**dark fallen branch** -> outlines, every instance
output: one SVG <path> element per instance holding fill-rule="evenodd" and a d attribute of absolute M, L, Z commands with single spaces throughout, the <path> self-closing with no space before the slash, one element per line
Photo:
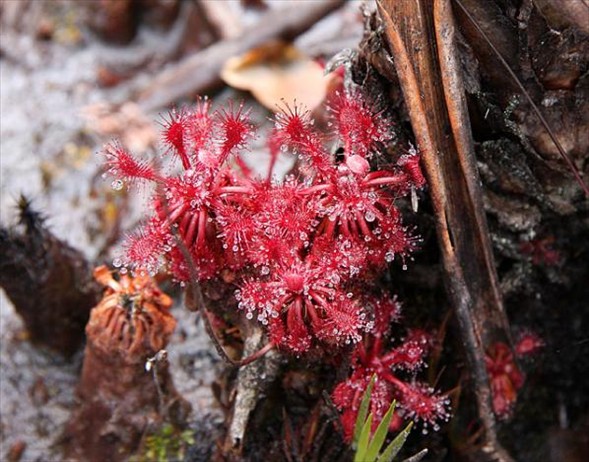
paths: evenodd
<path fill-rule="evenodd" d="M 454 42 L 454 24 L 449 0 L 437 0 L 433 3 L 422 0 L 382 0 L 378 5 L 413 128 L 428 178 L 448 294 L 457 316 L 477 399 L 477 408 L 483 431 L 480 452 L 472 456 L 477 460 L 511 461 L 497 439 L 489 385 L 484 360 L 485 347 L 496 341 L 509 341 L 509 325 L 503 308 L 482 201 L 479 177 L 475 162 L 471 129 L 466 107 L 460 66 L 457 60 Z"/>
<path fill-rule="evenodd" d="M 230 57 L 241 54 L 272 39 L 279 39 L 291 40 L 307 30 L 319 20 L 342 5 L 344 0 L 327 0 L 319 2 L 306 2 L 268 12 L 253 26 L 248 28 L 238 37 L 218 42 L 170 67 L 155 76 L 146 83 L 143 79 L 136 80 L 130 83 L 125 92 L 127 96 L 131 94 L 143 110 L 149 111 L 172 105 L 177 100 L 191 94 L 204 92 L 222 84 L 219 74 L 223 65 Z"/>
<path fill-rule="evenodd" d="M 92 278 L 91 266 L 82 253 L 56 237 L 48 228 L 42 215 L 31 207 L 30 201 L 22 195 L 19 201 L 19 227 L 6 228 L 0 224 L 0 284 L 13 304 L 17 313 L 23 318 L 30 339 L 33 343 L 46 346 L 68 357 L 72 356 L 84 342 L 84 328 L 88 320 L 90 311 L 100 298 L 102 289 Z"/>
<path fill-rule="evenodd" d="M 235 390 L 235 400 L 233 406 L 231 420 L 224 444 L 223 451 L 228 460 L 243 460 L 242 454 L 247 426 L 251 415 L 257 405 L 264 397 L 268 387 L 276 378 L 280 369 L 281 357 L 277 350 L 273 350 L 258 360 L 239 368 Z M 252 357 L 262 350 L 267 341 L 263 331 L 258 325 L 246 326 L 248 330 L 244 337 L 244 357 Z"/>

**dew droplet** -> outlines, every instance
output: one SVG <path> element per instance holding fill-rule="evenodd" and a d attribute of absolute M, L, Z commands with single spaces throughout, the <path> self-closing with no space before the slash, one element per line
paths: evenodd
<path fill-rule="evenodd" d="M 123 181 L 120 179 L 115 179 L 111 184 L 111 188 L 116 191 L 118 191 L 122 189 L 124 185 Z"/>
<path fill-rule="evenodd" d="M 371 211 L 367 211 L 365 215 L 365 220 L 368 222 L 373 222 L 376 218 L 375 214 Z"/>

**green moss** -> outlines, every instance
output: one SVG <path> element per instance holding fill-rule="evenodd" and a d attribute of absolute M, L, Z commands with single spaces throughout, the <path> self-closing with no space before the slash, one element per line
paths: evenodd
<path fill-rule="evenodd" d="M 167 462 L 177 460 L 183 460 L 185 451 L 188 446 L 194 444 L 193 432 L 189 430 L 180 431 L 170 424 L 164 424 L 158 431 L 146 437 L 141 452 L 137 455 L 131 458 L 130 462 Z"/>

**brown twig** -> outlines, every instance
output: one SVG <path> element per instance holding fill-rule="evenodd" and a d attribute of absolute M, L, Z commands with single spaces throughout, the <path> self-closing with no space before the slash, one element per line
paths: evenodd
<path fill-rule="evenodd" d="M 223 359 L 228 363 L 236 367 L 243 367 L 261 358 L 275 347 L 274 343 L 269 342 L 252 354 L 240 360 L 235 360 L 229 356 L 221 344 L 216 334 L 209 317 L 210 313 L 204 301 L 204 297 L 201 296 L 203 303 L 198 309 L 202 316 L 206 331 L 211 339 L 216 350 L 221 357 Z M 201 292 L 201 290 L 198 283 L 191 283 L 193 287 L 188 289 L 188 294 L 192 293 L 195 291 Z"/>
<path fill-rule="evenodd" d="M 229 460 L 243 460 L 242 453 L 246 429 L 250 416 L 265 392 L 268 385 L 276 379 L 280 366 L 280 356 L 275 349 L 271 354 L 265 356 L 259 361 L 247 365 L 239 369 L 236 382 L 235 397 L 232 416 L 224 446 L 224 451 Z M 264 348 L 265 336 L 261 327 L 257 325 L 245 325 L 249 328 L 244 340 L 244 355 L 252 356 Z"/>
<path fill-rule="evenodd" d="M 482 453 L 475 456 L 482 460 L 507 461 L 511 459 L 498 442 L 495 429 L 495 421 L 491 403 L 491 394 L 484 362 L 485 346 L 498 338 L 509 339 L 509 326 L 503 308 L 482 201 L 468 115 L 464 95 L 460 67 L 457 60 L 454 42 L 454 24 L 449 0 L 435 0 L 432 4 L 424 0 L 381 0 L 378 5 L 413 128 L 427 174 L 442 257 L 448 294 L 456 313 L 476 391 L 478 413 L 485 431 Z"/>
<path fill-rule="evenodd" d="M 177 100 L 193 93 L 200 93 L 220 85 L 220 70 L 229 57 L 241 54 L 272 39 L 280 38 L 286 40 L 291 40 L 307 30 L 319 20 L 342 5 L 344 0 L 325 0 L 320 2 L 306 2 L 287 7 L 269 11 L 262 16 L 257 24 L 248 28 L 238 37 L 218 42 L 170 67 L 155 76 L 146 83 L 142 80 L 136 80 L 130 83 L 125 93 L 133 95 L 142 109 L 148 111 L 171 105 Z"/>

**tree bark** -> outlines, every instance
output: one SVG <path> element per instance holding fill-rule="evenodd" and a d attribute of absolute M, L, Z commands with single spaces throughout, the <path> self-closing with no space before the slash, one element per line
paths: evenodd
<path fill-rule="evenodd" d="M 436 221 L 436 226 L 444 270 L 446 288 L 457 317 L 477 399 L 477 408 L 483 431 L 483 443 L 478 453 L 472 456 L 477 460 L 510 461 L 510 457 L 497 440 L 491 395 L 484 359 L 487 346 L 497 341 L 510 343 L 509 326 L 503 307 L 483 205 L 479 174 L 476 165 L 470 123 L 466 106 L 460 66 L 456 56 L 453 16 L 449 0 L 437 0 L 433 2 L 422 0 L 382 0 L 378 4 L 399 80 L 427 177 Z"/>

